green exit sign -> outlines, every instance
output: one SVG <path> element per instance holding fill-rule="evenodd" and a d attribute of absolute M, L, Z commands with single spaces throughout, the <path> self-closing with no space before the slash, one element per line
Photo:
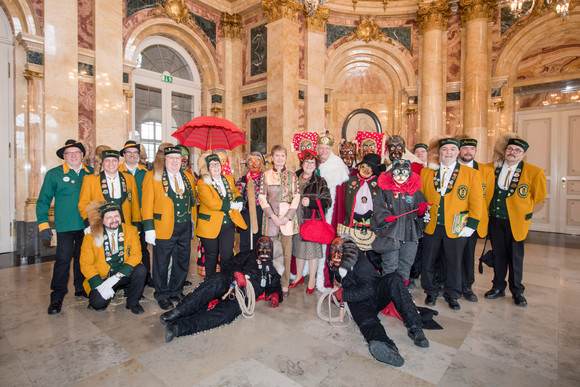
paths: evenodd
<path fill-rule="evenodd" d="M 171 76 L 166 75 L 162 75 L 162 81 L 165 82 L 169 83 L 173 83 L 173 77 Z"/>

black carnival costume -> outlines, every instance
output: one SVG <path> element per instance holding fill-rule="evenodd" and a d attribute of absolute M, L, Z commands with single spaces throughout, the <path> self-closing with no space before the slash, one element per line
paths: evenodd
<path fill-rule="evenodd" d="M 280 276 L 274 267 L 272 261 L 273 244 L 270 238 L 264 236 L 258 240 L 257 253 L 253 251 L 241 252 L 222 266 L 222 271 L 205 279 L 194 291 L 190 293 L 172 310 L 160 316 L 161 323 L 166 324 L 166 342 L 170 341 L 175 337 L 193 334 L 218 327 L 232 322 L 243 312 L 235 296 L 223 298 L 236 280 L 240 287 L 244 287 L 246 281 L 250 281 L 254 289 L 256 299 L 267 299 L 271 307 L 277 307 L 283 299 L 280 281 Z M 216 298 L 219 302 L 215 305 Z M 211 308 L 210 303 L 215 306 Z"/>
<path fill-rule="evenodd" d="M 354 242 L 348 237 L 334 239 L 331 248 L 331 254 L 328 263 L 330 272 L 334 274 L 334 279 L 343 286 L 335 293 L 339 299 L 347 302 L 353 318 L 368 344 L 371 354 L 378 360 L 397 367 L 403 365 L 404 360 L 400 355 L 395 344 L 387 335 L 377 315 L 385 307 L 392 301 L 401 316 L 408 330 L 408 335 L 418 347 L 428 347 L 429 343 L 423 333 L 421 317 L 400 275 L 394 272 L 381 277 L 364 253 L 360 251 Z"/>

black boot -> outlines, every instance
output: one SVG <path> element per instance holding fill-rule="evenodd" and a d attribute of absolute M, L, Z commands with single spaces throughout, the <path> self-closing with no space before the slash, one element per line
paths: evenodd
<path fill-rule="evenodd" d="M 160 316 L 160 321 L 163 325 L 167 325 L 167 323 L 173 322 L 173 321 L 182 316 L 181 312 L 176 308 L 164 313 Z"/>
<path fill-rule="evenodd" d="M 377 360 L 396 367 L 400 367 L 404 364 L 404 360 L 401 356 L 396 346 L 392 341 L 388 342 L 380 341 L 371 341 L 369 344 L 369 349 L 374 358 Z"/>
<path fill-rule="evenodd" d="M 423 348 L 425 348 L 429 347 L 429 342 L 424 334 L 422 328 L 412 327 L 408 329 L 408 334 L 409 338 L 411 338 L 416 346 Z"/>
<path fill-rule="evenodd" d="M 165 330 L 165 339 L 167 343 L 173 340 L 173 338 L 178 336 L 178 327 L 176 323 L 171 322 L 166 325 Z"/>

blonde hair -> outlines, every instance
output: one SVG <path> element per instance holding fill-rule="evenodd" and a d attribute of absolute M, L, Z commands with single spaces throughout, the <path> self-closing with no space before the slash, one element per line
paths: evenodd
<path fill-rule="evenodd" d="M 285 146 L 281 144 L 276 144 L 278 145 L 274 145 L 271 150 L 271 155 L 272 155 L 276 152 L 283 152 L 286 156 L 287 154 L 287 150 Z"/>

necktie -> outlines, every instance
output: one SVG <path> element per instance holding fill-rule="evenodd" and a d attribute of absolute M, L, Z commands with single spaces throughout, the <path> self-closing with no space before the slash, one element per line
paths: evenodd
<path fill-rule="evenodd" d="M 447 187 L 446 186 L 446 176 L 449 168 L 445 167 L 447 168 L 444 168 L 444 171 L 441 184 L 442 184 L 441 191 L 443 193 L 445 193 Z"/>
<path fill-rule="evenodd" d="M 114 199 L 115 197 L 114 184 L 115 178 L 111 178 L 109 177 L 111 189 L 111 198 Z"/>
<path fill-rule="evenodd" d="M 111 236 L 111 253 L 114 254 L 116 249 L 116 242 L 115 233 L 112 233 Z"/>
<path fill-rule="evenodd" d="M 509 181 L 509 177 L 511 173 L 512 169 L 513 168 L 509 167 L 506 176 L 504 183 L 504 187 L 507 189 Z"/>
<path fill-rule="evenodd" d="M 183 193 L 183 189 L 180 189 L 179 186 L 177 176 L 175 173 L 174 176 L 173 174 L 174 180 L 175 190 L 178 195 L 182 195 Z"/>

